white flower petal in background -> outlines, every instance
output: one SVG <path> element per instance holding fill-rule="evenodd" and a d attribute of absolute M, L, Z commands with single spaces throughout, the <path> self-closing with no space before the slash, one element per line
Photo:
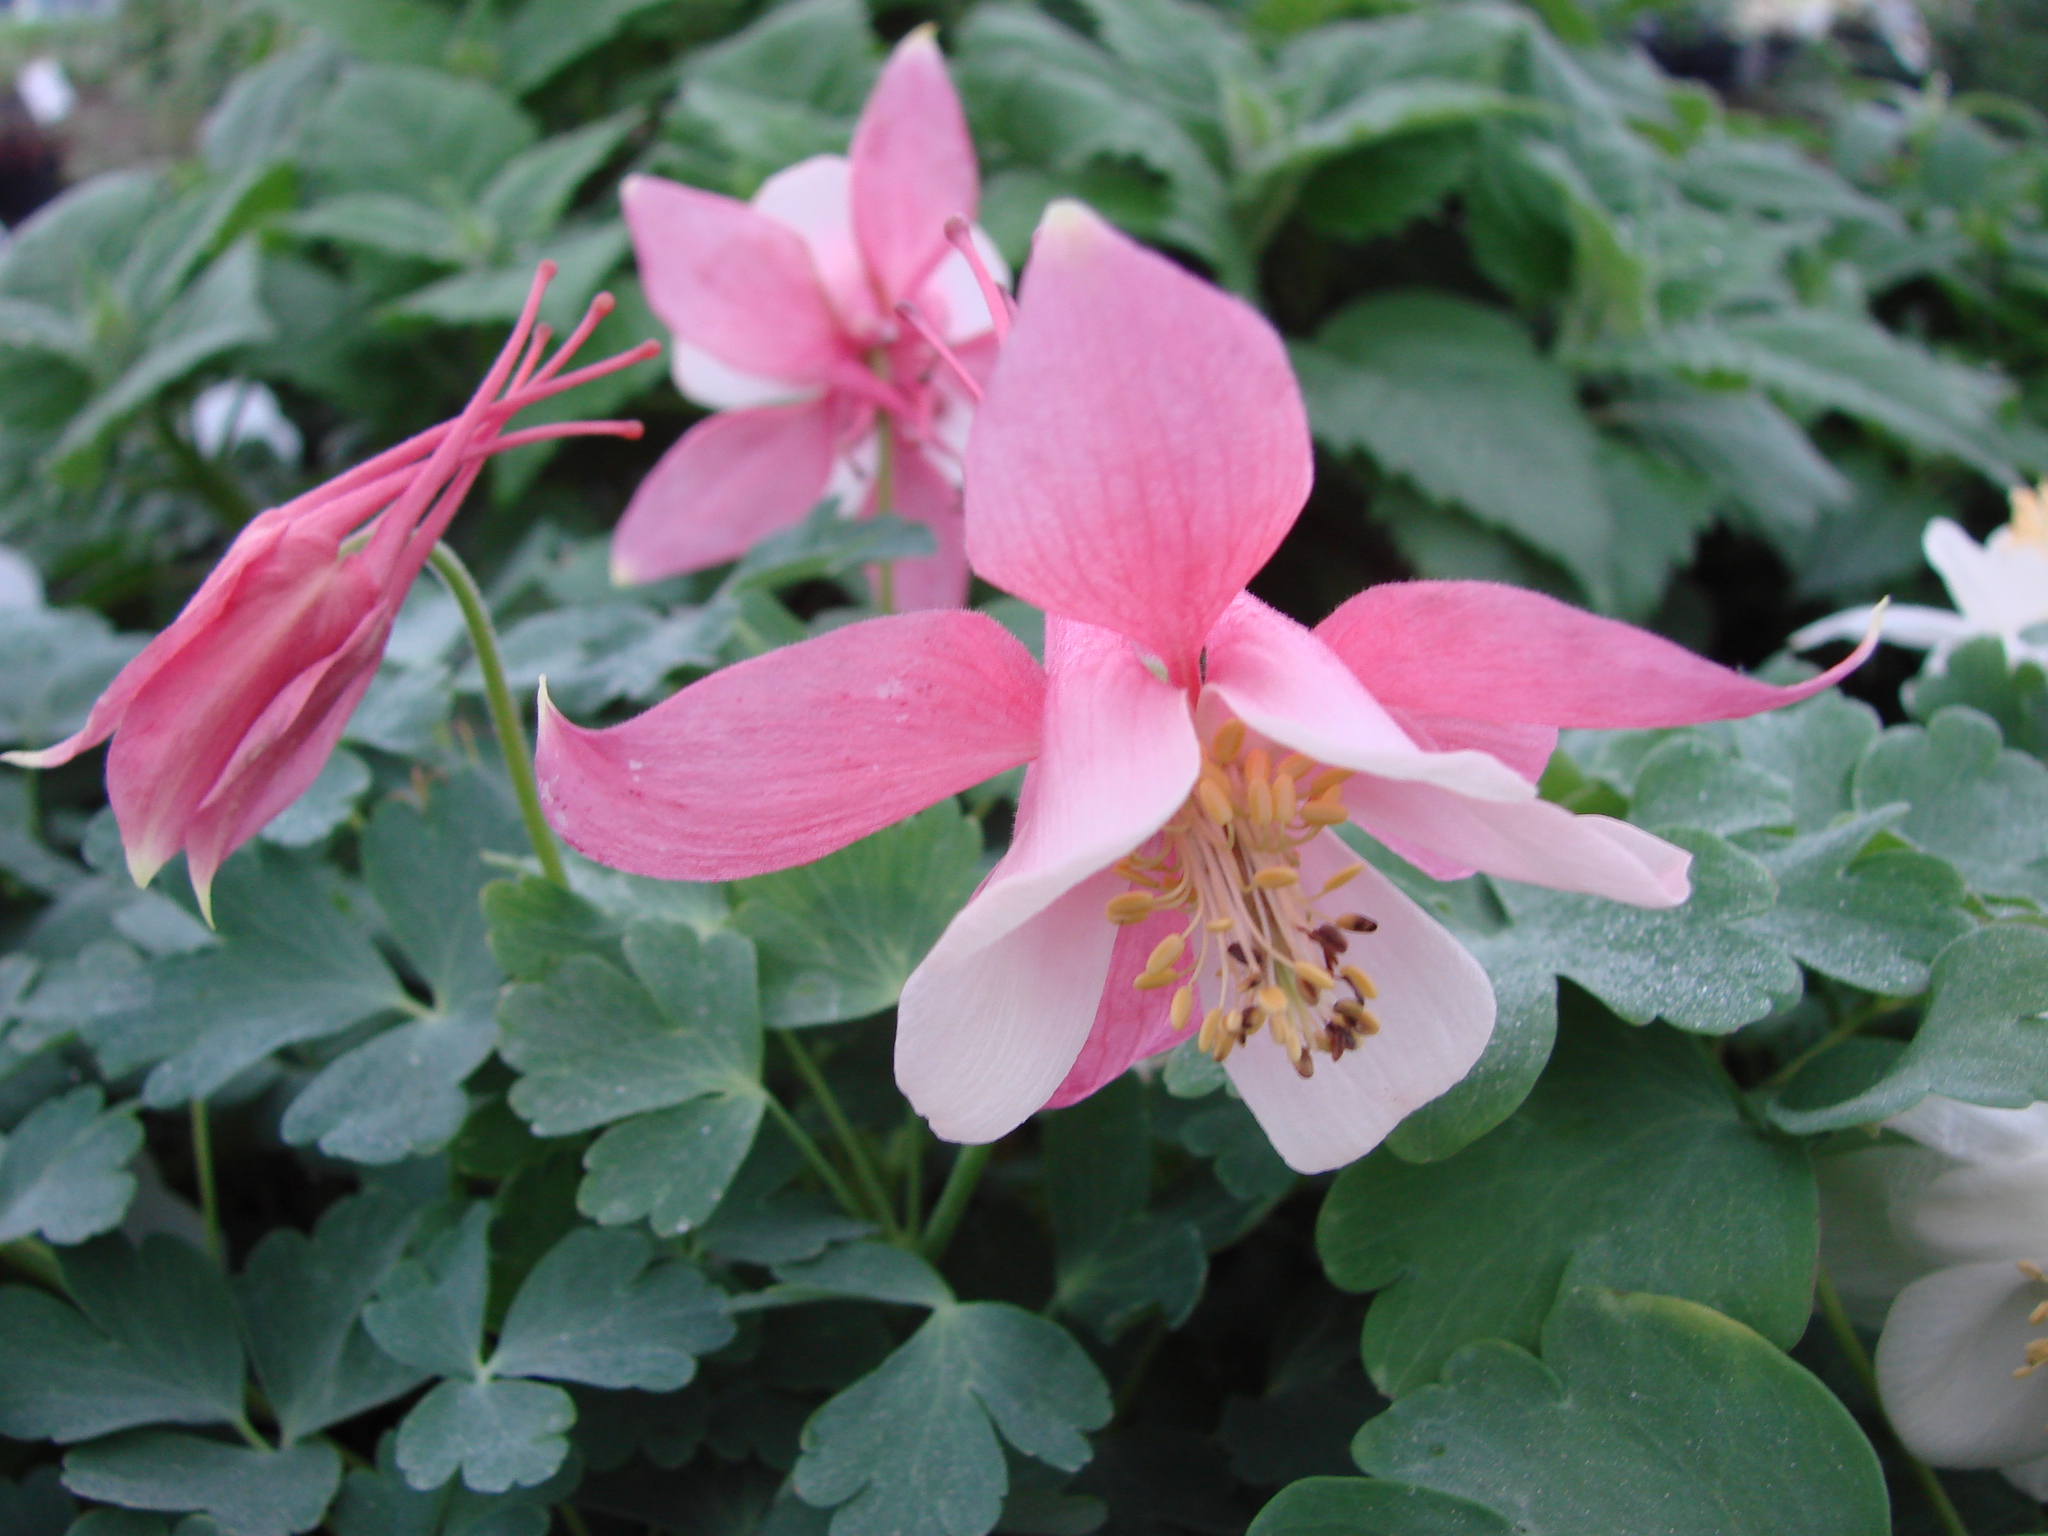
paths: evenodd
<path fill-rule="evenodd" d="M 30 61 L 17 73 L 15 83 L 16 93 L 32 120 L 40 127 L 52 127 L 68 118 L 76 104 L 76 93 L 61 63 L 55 57 L 45 56 Z"/>
<path fill-rule="evenodd" d="M 1887 1414 L 1908 1448 L 1919 1458 L 1941 1466 L 1994 1468 L 2048 1457 L 2048 1370 L 2017 1376 L 2026 1359 L 2026 1344 L 2044 1331 L 2028 1321 L 2035 1307 L 2048 1297 L 2048 1285 L 2031 1278 L 2012 1260 L 2002 1260 L 1944 1268 L 1905 1287 L 1891 1310 L 1876 1351 L 1877 1374 Z"/>
<path fill-rule="evenodd" d="M 274 393 L 263 383 L 247 380 L 229 380 L 210 386 L 193 399 L 189 414 L 192 439 L 204 457 L 213 458 L 232 448 L 247 443 L 262 443 L 282 463 L 295 464 L 303 451 L 302 434 L 284 413 Z"/>
<path fill-rule="evenodd" d="M 44 607 L 44 590 L 38 569 L 27 558 L 9 546 L 0 545 L 0 611 L 38 610 Z"/>

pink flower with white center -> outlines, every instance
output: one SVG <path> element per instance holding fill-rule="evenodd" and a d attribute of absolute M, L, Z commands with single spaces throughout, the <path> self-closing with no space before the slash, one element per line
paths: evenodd
<path fill-rule="evenodd" d="M 960 605 L 968 589 L 960 510 L 961 459 L 979 380 L 987 374 L 1006 315 L 991 283 L 985 290 L 967 253 L 949 243 L 948 221 L 971 219 L 979 201 L 978 169 L 966 122 L 930 28 L 920 28 L 896 47 L 861 114 L 848 156 L 818 155 L 771 176 L 749 204 L 647 175 L 627 179 L 621 196 L 650 305 L 674 333 L 675 382 L 685 396 L 718 412 L 686 432 L 638 488 L 613 537 L 613 574 L 622 583 L 648 581 L 729 561 L 832 496 L 849 516 L 889 511 L 930 528 L 938 552 L 894 568 L 894 602 L 904 609 Z M 956 223 L 962 245 L 1000 278 L 1002 260 L 985 236 Z"/>
<path fill-rule="evenodd" d="M 576 435 L 639 436 L 638 422 L 570 422 L 505 433 L 508 418 L 525 407 L 652 355 L 653 342 L 573 373 L 560 372 L 613 304 L 602 294 L 554 356 L 542 364 L 549 333 L 533 321 L 554 265 L 544 262 L 507 346 L 462 414 L 251 520 L 177 618 L 108 685 L 77 734 L 43 751 L 6 753 L 5 760 L 24 767 L 51 768 L 113 737 L 107 760 L 107 788 L 135 880 L 144 886 L 181 847 L 203 910 L 218 866 L 316 779 L 376 672 L 398 607 L 489 456 L 522 443 Z"/>
<path fill-rule="evenodd" d="M 1011 848 L 910 978 L 899 1001 L 898 1083 L 943 1138 L 974 1142 L 998 1138 L 1040 1107 L 1079 1100 L 1137 1060 L 1192 1036 L 1221 1061 L 1285 1159 L 1304 1172 L 1348 1163 L 1468 1071 L 1488 1040 L 1496 1010 L 1488 977 L 1456 940 L 1334 834 L 1348 820 L 1444 879 L 1474 871 L 1661 907 L 1687 898 L 1687 854 L 1630 825 L 1539 800 L 1533 787 L 1562 726 L 1660 726 L 1753 714 L 1826 688 L 1843 669 L 1783 690 L 1736 675 L 1642 631 L 1503 585 L 1415 582 L 1367 590 L 1310 632 L 1243 592 L 1299 514 L 1313 470 L 1304 412 L 1280 340 L 1256 313 L 1065 203 L 1041 224 L 1021 306 L 968 447 L 967 548 L 978 572 L 1048 611 L 1045 667 L 985 615 L 945 611 L 866 621 L 732 667 L 610 730 L 580 730 L 544 704 L 538 760 L 543 805 L 567 841 L 607 864 L 655 876 L 715 881 L 811 860 L 1012 765 L 1029 761 Z"/>

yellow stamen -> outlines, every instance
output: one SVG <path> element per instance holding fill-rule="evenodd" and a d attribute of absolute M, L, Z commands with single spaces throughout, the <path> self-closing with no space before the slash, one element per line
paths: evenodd
<path fill-rule="evenodd" d="M 1275 817 L 1275 805 L 1271 788 L 1264 778 L 1251 778 L 1248 773 L 1247 796 L 1251 817 L 1254 823 L 1262 825 L 1273 823 Z"/>
<path fill-rule="evenodd" d="M 1146 973 L 1156 973 L 1166 970 L 1177 960 L 1185 947 L 1185 940 L 1180 934 L 1171 934 L 1159 941 L 1151 953 L 1144 969 Z"/>
<path fill-rule="evenodd" d="M 1196 794 L 1204 813 L 1219 826 L 1227 826 L 1233 818 L 1234 812 L 1226 794 L 1218 789 L 1212 780 L 1205 777 L 1197 785 Z"/>
<path fill-rule="evenodd" d="M 1317 892 L 1318 897 L 1329 894 L 1347 884 L 1365 869 L 1363 861 L 1352 863 L 1332 875 Z"/>
<path fill-rule="evenodd" d="M 1314 766 L 1313 760 L 1299 753 L 1289 753 L 1274 769 L 1275 777 L 1285 776 L 1298 781 L 1307 770 Z"/>
<path fill-rule="evenodd" d="M 1282 866 L 1274 866 L 1261 869 L 1252 876 L 1252 885 L 1261 890 L 1272 891 L 1299 884 L 1299 875 L 1294 869 Z"/>
<path fill-rule="evenodd" d="M 1153 897 L 1143 892 L 1127 892 L 1111 899 L 1106 906 L 1106 915 L 1109 921 L 1120 926 L 1137 923 L 1150 916 L 1154 908 Z"/>
<path fill-rule="evenodd" d="M 1154 971 L 1148 970 L 1136 978 L 1133 984 L 1136 990 L 1146 991 L 1163 989 L 1181 979 L 1174 971 Z"/>
<path fill-rule="evenodd" d="M 1319 991 L 1333 990 L 1336 984 L 1335 979 L 1326 971 L 1311 963 L 1298 960 L 1293 963 L 1296 974 Z"/>
<path fill-rule="evenodd" d="M 1175 992 L 1170 1005 L 1169 1015 L 1170 1025 L 1177 1032 L 1186 1028 L 1191 1014 L 1194 998 L 1194 992 L 1192 986 L 1183 986 Z"/>
<path fill-rule="evenodd" d="M 1342 802 L 1331 796 L 1312 800 L 1300 809 L 1301 819 L 1310 825 L 1317 827 L 1333 826 L 1348 821 L 1348 811 Z"/>
<path fill-rule="evenodd" d="M 1236 926 L 1237 920 L 1234 916 L 1223 915 L 1206 921 L 1203 925 L 1204 931 L 1211 934 L 1221 934 L 1229 931 Z"/>
<path fill-rule="evenodd" d="M 1228 764 L 1235 760 L 1242 748 L 1246 732 L 1246 728 L 1241 720 L 1232 719 L 1219 728 L 1212 739 L 1210 750 L 1211 759 L 1218 764 Z"/>
<path fill-rule="evenodd" d="M 1287 1001 L 1285 996 L 1277 986 L 1268 985 L 1259 989 L 1256 999 L 1261 1010 L 1270 1017 L 1283 1016 L 1287 1008 Z"/>
<path fill-rule="evenodd" d="M 1327 768 L 1320 772 L 1310 782 L 1309 799 L 1321 798 L 1353 777 L 1353 771 L 1335 768 Z"/>
<path fill-rule="evenodd" d="M 1372 999 L 1378 997 L 1377 989 L 1369 975 L 1356 965 L 1343 965 L 1339 973 L 1363 998 Z"/>

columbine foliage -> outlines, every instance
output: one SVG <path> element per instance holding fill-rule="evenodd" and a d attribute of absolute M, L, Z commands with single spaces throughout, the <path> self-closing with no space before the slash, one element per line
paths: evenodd
<path fill-rule="evenodd" d="M 1007 845 L 1018 786 L 1007 774 L 805 867 L 720 885 L 653 882 L 570 859 L 565 885 L 540 870 L 509 795 L 454 602 L 423 582 L 341 747 L 302 798 L 220 868 L 208 927 L 179 862 L 138 892 L 90 770 L 0 780 L 0 1531 L 23 1536 L 607 1536 L 631 1531 L 920 1536 L 1085 1532 L 1417 1536 L 1646 1531 L 1871 1536 L 1889 1529 L 1878 1411 L 1813 1313 L 1821 1184 L 1926 1095 L 2010 1108 L 2048 1095 L 2048 679 L 1989 639 L 1961 645 L 1895 693 L 1897 671 L 1730 725 L 1566 736 L 1541 792 L 1571 810 L 1621 817 L 1693 854 L 1691 900 L 1649 911 L 1482 876 L 1438 883 L 1376 846 L 1360 850 L 1480 959 L 1500 1008 L 1479 1065 L 1340 1174 L 1295 1175 L 1208 1056 L 1182 1048 L 1007 1136 L 989 1162 L 934 1141 L 891 1084 L 891 1014 L 904 983 Z M 1407 574 L 1513 579 L 1757 663 L 1804 619 L 1890 591 L 1938 601 L 1918 555 L 1929 516 L 1990 526 L 2004 482 L 2048 468 L 2037 399 L 2048 343 L 2041 145 L 1995 102 L 1843 84 L 1796 135 L 1664 75 L 1572 5 L 980 1 L 940 17 L 986 183 L 980 218 L 1015 264 L 1045 203 L 1074 195 L 1264 308 L 1284 334 L 1325 462 L 1315 504 L 1259 591 L 1310 622 L 1367 581 Z M 745 198 L 792 160 L 843 151 L 887 50 L 861 5 L 272 0 L 274 47 L 225 91 L 184 165 L 88 180 L 13 232 L 0 259 L 0 529 L 48 585 L 0 614 L 0 747 L 62 738 L 246 519 L 459 405 L 545 256 L 561 266 L 546 316 L 561 328 L 601 286 L 619 294 L 591 356 L 655 337 L 615 190 L 634 171 Z M 866 570 L 935 553 L 923 527 L 818 511 L 721 568 L 624 590 L 607 580 L 605 535 L 637 480 L 695 416 L 650 361 L 586 385 L 575 414 L 644 416 L 650 445 L 531 443 L 497 461 L 456 536 L 483 572 L 515 691 L 603 725 L 724 668 L 871 617 Z M 218 388 L 277 403 L 301 441 L 204 435 L 193 402 Z M 1990 1473 L 1944 1474 L 1971 1530 L 2035 1529 L 2040 1513 Z M 1039 615 L 998 597 L 981 606 L 1041 654 Z M 1926 1528 L 1913 1483 L 1897 1479 L 1899 1529 Z M 1726 551 L 1773 575 L 1737 590 Z"/>

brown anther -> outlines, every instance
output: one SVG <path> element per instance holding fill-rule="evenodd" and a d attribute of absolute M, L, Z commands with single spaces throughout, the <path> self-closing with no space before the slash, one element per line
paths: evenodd
<path fill-rule="evenodd" d="M 2021 1260 L 2016 1262 L 2018 1269 L 2026 1278 L 2037 1282 L 2048 1281 L 2048 1272 L 2044 1272 L 2040 1265 L 2030 1260 Z"/>
<path fill-rule="evenodd" d="M 1340 1061 L 1346 1050 L 1350 1045 L 1350 1038 L 1347 1032 L 1335 1028 L 1326 1034 L 1326 1048 L 1333 1063 Z"/>
<path fill-rule="evenodd" d="M 1273 866 L 1258 870 L 1253 876 L 1250 884 L 1257 889 L 1271 891 L 1293 886 L 1299 883 L 1299 875 L 1294 869 L 1282 866 Z"/>
<path fill-rule="evenodd" d="M 1291 1063 L 1298 1076 L 1304 1080 L 1312 1078 L 1314 1071 L 1313 1056 L 1309 1051 L 1303 1049 L 1291 1058 Z"/>
<path fill-rule="evenodd" d="M 1233 941 L 1225 946 L 1226 954 L 1240 966 L 1249 966 L 1249 960 L 1246 952 L 1241 942 Z"/>
<path fill-rule="evenodd" d="M 1339 928 L 1352 932 L 1367 933 L 1376 932 L 1379 926 L 1375 920 L 1358 913 L 1345 913 L 1336 920 Z"/>
<path fill-rule="evenodd" d="M 1311 935 L 1326 952 L 1342 953 L 1348 949 L 1348 940 L 1340 929 L 1334 924 L 1324 923 L 1313 930 Z"/>
<path fill-rule="evenodd" d="M 1245 1007 L 1237 1016 L 1236 1037 L 1241 1041 L 1247 1039 L 1258 1031 L 1263 1017 L 1256 1007 Z"/>

